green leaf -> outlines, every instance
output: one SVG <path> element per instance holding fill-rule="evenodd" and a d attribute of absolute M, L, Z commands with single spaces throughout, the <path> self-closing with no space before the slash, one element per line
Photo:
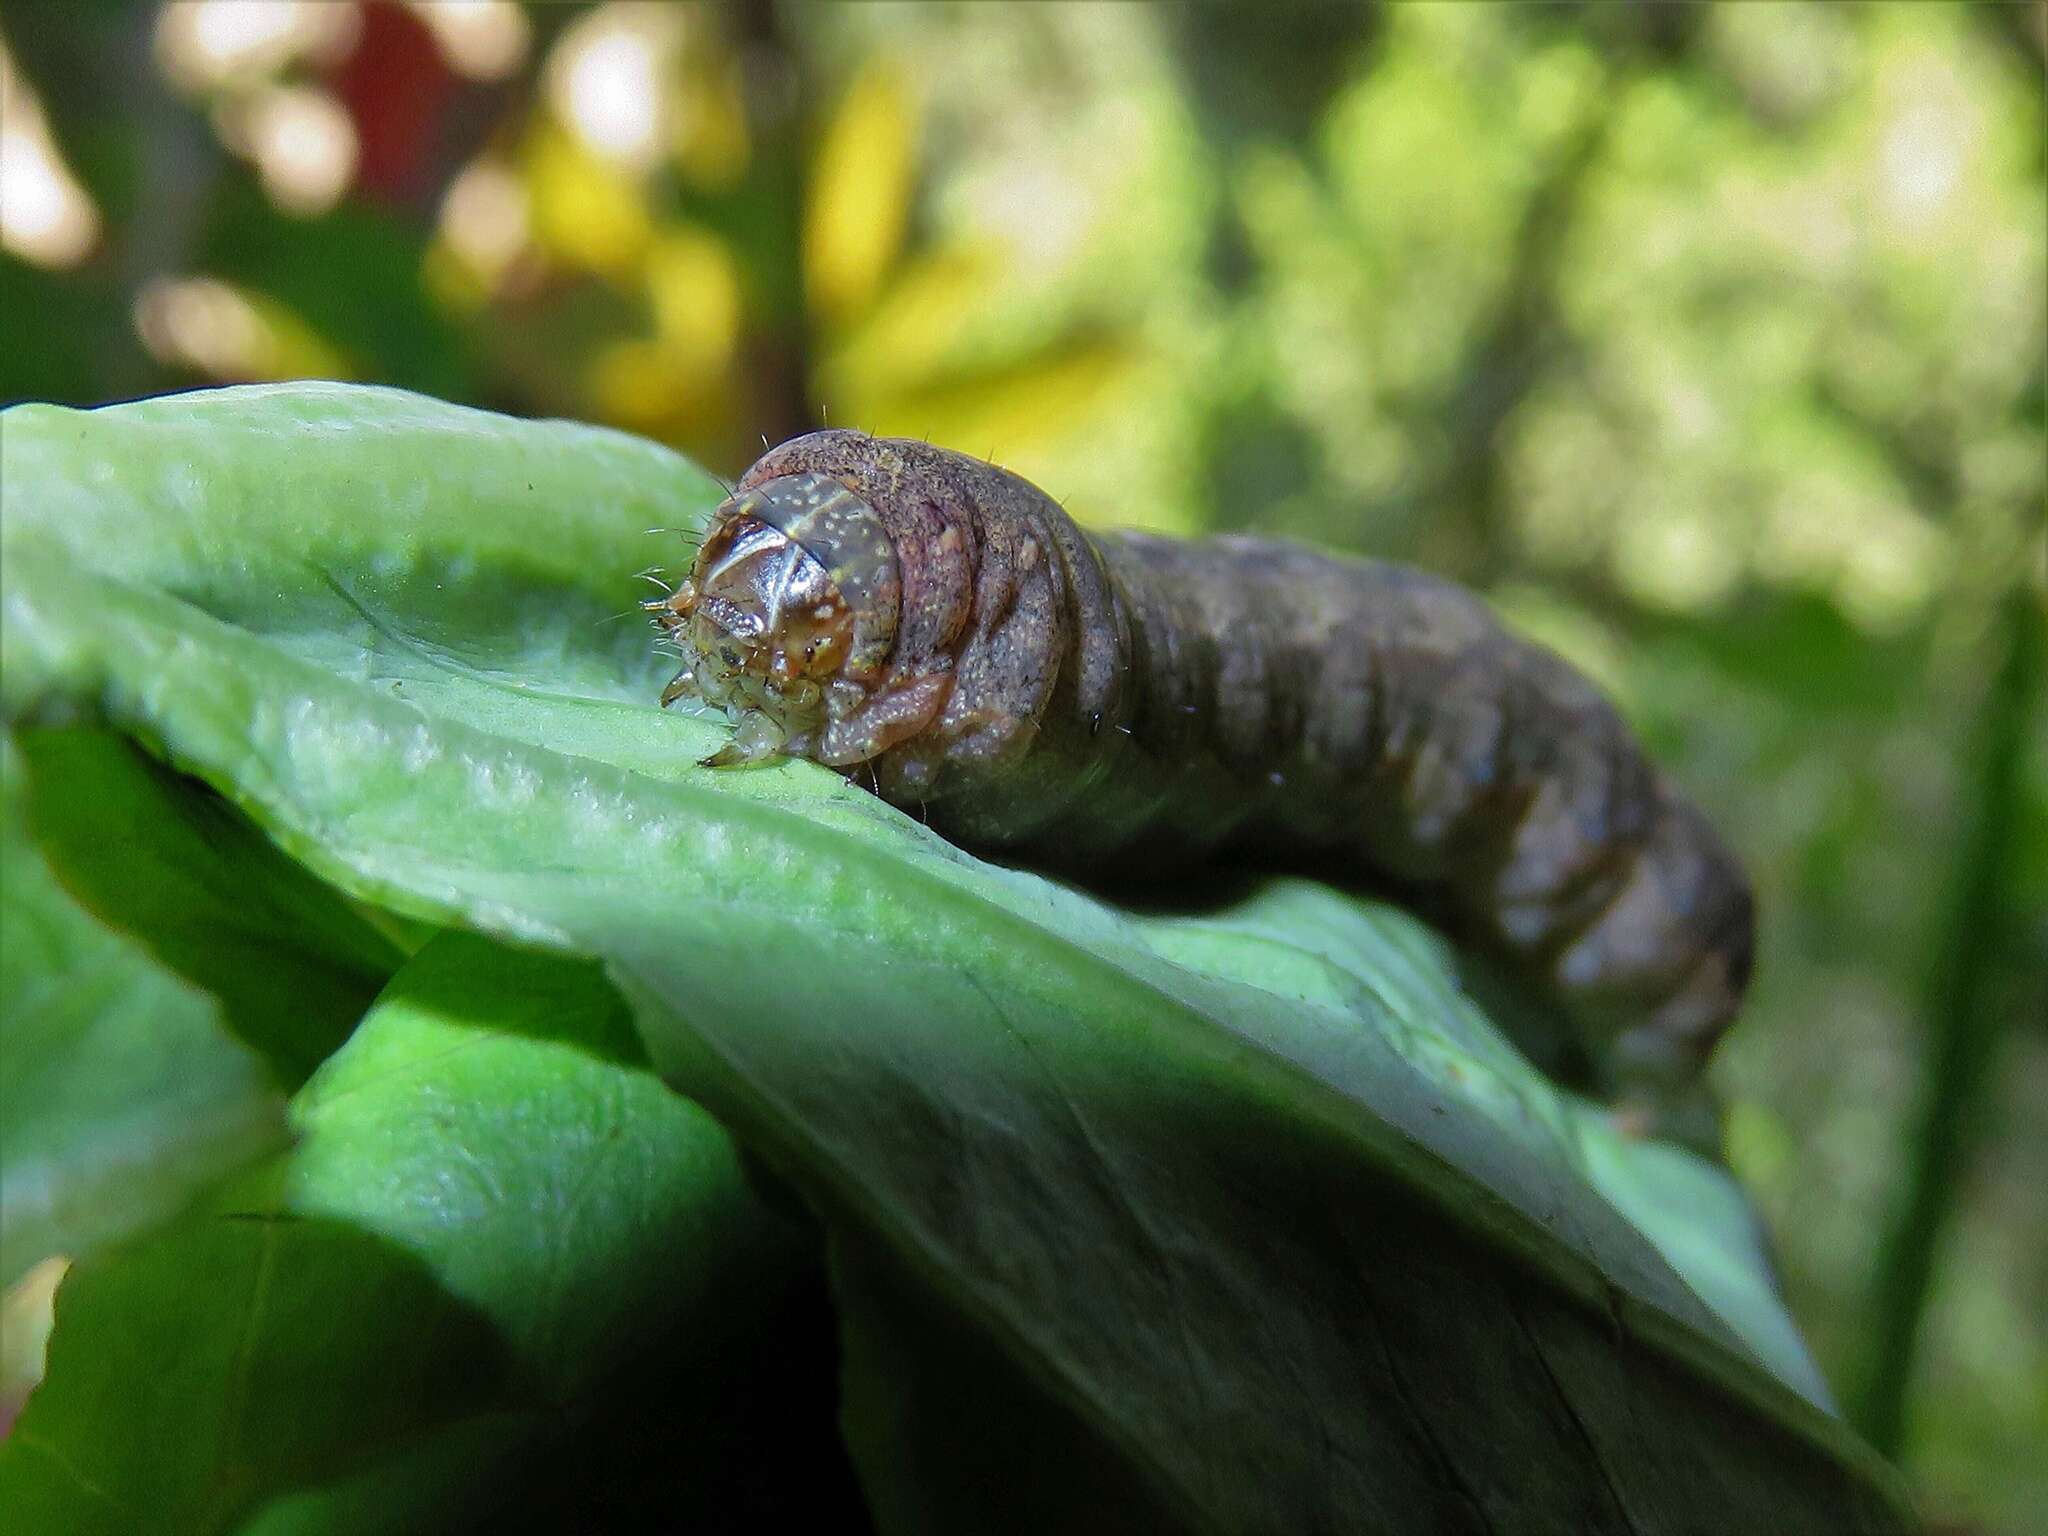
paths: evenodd
<path fill-rule="evenodd" d="M 267 1486 L 323 1476 L 343 1464 L 358 1438 L 404 1439 L 461 1414 L 485 1411 L 497 1396 L 497 1366 L 487 1325 L 440 1291 L 420 1261 L 347 1224 L 237 1209 L 188 1222 L 130 1252 L 80 1262 L 60 1287 L 46 1375 L 0 1452 L 0 1495 L 27 1529 L 84 1532 L 218 1531 Z"/>
<path fill-rule="evenodd" d="M 53 1255 L 78 1256 L 170 1217 L 218 1176 L 283 1142 L 283 1099 L 258 1058 L 227 1033 L 217 1004 L 158 965 L 141 948 L 86 913 L 52 875 L 26 827 L 26 766 L 11 735 L 0 742 L 0 1284 L 11 1284 L 37 1261 Z"/>
<path fill-rule="evenodd" d="M 1080 1433 L 1100 1450 L 1093 1484 L 1129 1489 L 1156 1523 L 1216 1530 L 1503 1524 L 1645 1530 L 1696 1528 L 1894 1529 L 1905 1523 L 1887 1474 L 1833 1418 L 1722 1175 L 1674 1150 L 1631 1145 L 1529 1068 L 1454 988 L 1440 943 L 1406 916 L 1297 881 L 1274 881 L 1199 918 L 1138 918 L 1046 881 L 971 860 L 832 774 L 803 763 L 728 775 L 694 768 L 719 728 L 650 707 L 660 676 L 629 631 L 602 621 L 627 604 L 649 524 L 701 522 L 717 492 L 703 475 L 653 447 L 571 425 L 519 423 L 382 391 L 300 386 L 188 396 L 85 414 L 27 407 L 6 415 L 5 703 L 23 719 L 84 709 L 137 736 L 244 808 L 288 851 L 352 897 L 604 962 L 661 1073 L 699 1098 L 796 1183 L 863 1268 L 842 1267 L 851 1356 L 930 1362 L 918 1381 L 945 1380 L 947 1339 L 999 1358 L 1046 1445 Z M 919 1528 L 917 1489 L 973 1424 L 941 1410 L 910 1415 L 905 1436 L 853 1436 L 876 1507 L 900 1529 Z M 1045 1475 L 1012 1459 L 1002 1469 L 1014 1489 Z"/>
<path fill-rule="evenodd" d="M 213 793 L 156 765 L 126 738 L 87 729 L 30 729 L 18 736 L 30 781 L 30 821 L 42 855 L 66 886 L 95 916 L 138 938 L 163 965 L 218 999 L 228 1027 L 263 1056 L 279 1083 L 294 1088 L 344 1039 L 403 957 L 399 944 L 291 860 Z"/>
<path fill-rule="evenodd" d="M 593 966 L 454 934 L 427 945 L 292 1106 L 297 1149 L 265 1171 L 230 1183 L 202 1209 L 154 1241 L 78 1265 L 60 1291 L 48 1375 L 0 1455 L 0 1502 L 39 1513 L 34 1528 L 73 1531 L 354 1530 L 440 1524 L 498 1507 L 628 1512 L 649 1481 L 627 1477 L 654 1437 L 660 1510 L 701 1508 L 713 1517 L 790 1479 L 792 1455 L 813 1480 L 832 1455 L 830 1355 L 778 1361 L 763 1332 L 786 1328 L 812 1260 L 806 1232 L 754 1196 L 734 1145 L 709 1117 L 648 1073 L 624 1007 Z"/>
<path fill-rule="evenodd" d="M 663 1313 L 715 1312 L 793 1264 L 802 1235 L 752 1198 L 731 1141 L 700 1108 L 670 1092 L 649 1071 L 630 1016 L 597 967 L 452 934 L 431 942 L 395 981 L 349 1044 L 293 1101 L 292 1123 L 299 1140 L 283 1182 L 288 1209 L 362 1223 L 431 1260 L 440 1282 L 459 1298 L 490 1312 L 521 1375 L 542 1396 L 564 1401 L 667 1327 Z"/>

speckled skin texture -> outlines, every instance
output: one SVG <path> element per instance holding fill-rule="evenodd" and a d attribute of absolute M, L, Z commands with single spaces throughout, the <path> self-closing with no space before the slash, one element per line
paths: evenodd
<path fill-rule="evenodd" d="M 895 548 L 901 592 L 894 647 L 870 696 L 877 729 L 864 740 L 862 715 L 839 729 L 873 751 L 848 770 L 952 839 L 1068 870 L 1157 874 L 1226 846 L 1401 883 L 1467 937 L 1504 956 L 1561 1004 L 1618 1081 L 1686 1080 L 1736 1013 L 1750 970 L 1753 922 L 1750 889 L 1736 860 L 1698 811 L 1676 795 L 1593 685 L 1553 653 L 1509 635 L 1473 593 L 1418 571 L 1244 537 L 1182 542 L 1135 534 L 1085 534 L 1044 493 L 1002 469 L 922 443 L 827 430 L 774 447 L 742 478 L 741 492 L 795 472 L 831 476 L 874 509 Z"/>

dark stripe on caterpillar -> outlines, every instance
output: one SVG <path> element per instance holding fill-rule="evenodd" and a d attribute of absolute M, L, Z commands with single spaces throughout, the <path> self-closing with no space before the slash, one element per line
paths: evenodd
<path fill-rule="evenodd" d="M 1228 846 L 1329 868 L 1332 860 L 1423 893 L 1457 930 L 1501 955 L 1563 1007 L 1615 1086 L 1662 1091 L 1690 1080 L 1737 1011 L 1752 963 L 1753 905 L 1741 867 L 1701 814 L 1675 793 L 1595 686 L 1552 652 L 1509 634 L 1474 593 L 1420 571 L 1245 537 L 1179 541 L 1131 533 L 1085 534 L 1044 492 L 995 466 L 922 443 L 834 430 L 797 438 L 765 453 L 714 518 L 689 579 L 651 610 L 691 660 L 663 697 L 693 692 L 728 709 L 739 729 L 713 764 L 794 753 L 846 769 L 953 840 L 1070 871 L 1171 868 Z"/>

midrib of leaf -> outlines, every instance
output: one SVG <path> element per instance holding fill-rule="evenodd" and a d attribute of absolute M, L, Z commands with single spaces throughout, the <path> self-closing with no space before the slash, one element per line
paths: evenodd
<path fill-rule="evenodd" d="M 227 1530 L 245 1498 L 238 1467 L 249 1398 L 253 1357 L 264 1325 L 275 1255 L 277 1223 L 286 1217 L 263 1215 L 229 1218 L 259 1220 L 262 1230 L 255 1275 L 251 1287 L 245 1324 L 230 1365 L 227 1385 L 222 1398 L 216 1452 L 203 1499 L 202 1529 L 210 1533 Z"/>

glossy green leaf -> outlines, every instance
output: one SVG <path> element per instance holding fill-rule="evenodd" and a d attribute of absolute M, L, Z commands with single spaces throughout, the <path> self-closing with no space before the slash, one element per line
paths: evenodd
<path fill-rule="evenodd" d="M 882 1277 L 844 1268 L 851 1357 L 929 1361 L 949 1332 L 1004 1361 L 1018 1389 L 1100 1448 L 1102 1472 L 1165 1524 L 1216 1530 L 1522 1525 L 1645 1531 L 1764 1523 L 1777 1530 L 1897 1527 L 1887 1475 L 1833 1419 L 1722 1176 L 1671 1149 L 1631 1146 L 1529 1069 L 1452 985 L 1440 945 L 1408 917 L 1299 882 L 1276 881 L 1200 917 L 1138 918 L 1046 881 L 972 861 L 830 773 L 803 764 L 729 775 L 694 768 L 719 729 L 650 707 L 660 677 L 630 624 L 628 572 L 654 558 L 643 528 L 700 521 L 717 493 L 704 476 L 649 445 L 569 425 L 520 423 L 386 392 L 304 385 L 160 400 L 88 414 L 27 407 L 7 415 L 6 704 L 16 718 L 87 709 L 241 804 L 289 852 L 356 899 L 603 961 L 658 1066 L 781 1168 Z M 853 1437 L 877 1508 L 902 1529 L 920 1528 L 916 1488 L 964 1421 L 921 1410 L 901 1436 Z M 936 1308 L 930 1339 L 903 1332 Z"/>
<path fill-rule="evenodd" d="M 256 1210 L 230 1210 L 196 1218 L 130 1252 L 83 1261 L 60 1286 L 46 1376 L 0 1452 L 0 1499 L 32 1529 L 77 1532 L 219 1531 L 268 1486 L 331 1474 L 362 1438 L 389 1436 L 401 1443 L 437 1423 L 496 1405 L 499 1371 L 485 1322 L 443 1295 L 419 1261 L 348 1225 Z"/>
<path fill-rule="evenodd" d="M 76 1256 L 168 1218 L 218 1176 L 283 1142 L 283 1096 L 257 1056 L 229 1035 L 216 1003 L 154 962 L 137 944 L 91 917 L 57 881 L 29 836 L 25 814 L 26 768 L 13 738 L 0 741 L 0 1088 L 0 1284 L 9 1284 L 45 1256 Z"/>
<path fill-rule="evenodd" d="M 218 1000 L 228 1029 L 261 1054 L 278 1083 L 293 1089 L 344 1039 L 403 957 L 401 943 L 288 858 L 218 796 L 156 763 L 126 738 L 93 729 L 30 729 L 18 735 L 28 771 L 31 830 L 43 858 L 78 900 L 105 923 L 136 938 L 158 962 Z"/>
<path fill-rule="evenodd" d="M 635 1496 L 718 1522 L 733 1508 L 773 1506 L 796 1458 L 806 1476 L 827 1483 L 835 1452 L 830 1353 L 780 1358 L 763 1331 L 786 1328 L 813 1261 L 804 1228 L 759 1201 L 732 1142 L 707 1115 L 651 1076 L 622 1003 L 593 966 L 452 934 L 426 947 L 292 1105 L 296 1150 L 264 1171 L 235 1181 L 162 1237 L 79 1265 L 60 1291 L 47 1380 L 0 1454 L 0 1503 L 38 1513 L 37 1529 L 84 1531 L 334 1530 L 433 1528 L 512 1507 L 631 1515 Z"/>

